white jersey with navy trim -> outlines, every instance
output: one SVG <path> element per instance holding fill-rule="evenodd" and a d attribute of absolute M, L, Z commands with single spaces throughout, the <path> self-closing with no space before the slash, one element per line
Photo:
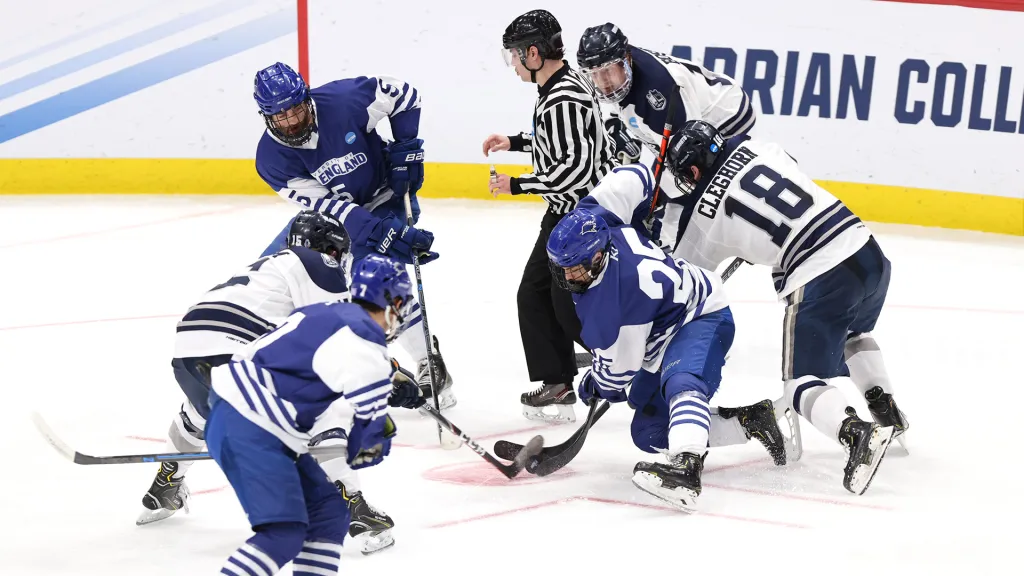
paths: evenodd
<path fill-rule="evenodd" d="M 773 280 L 780 299 L 842 262 L 863 246 L 871 236 L 870 230 L 843 203 L 801 171 L 794 160 L 777 144 L 739 137 L 727 142 L 717 162 L 692 192 L 669 202 L 658 210 L 659 221 L 652 230 L 656 241 L 672 255 L 708 269 L 715 269 L 729 257 L 739 257 L 749 262 L 773 267 Z M 589 208 L 600 206 L 637 226 L 647 215 L 651 201 L 653 177 L 649 168 L 640 163 L 615 169 L 580 205 Z"/>
<path fill-rule="evenodd" d="M 572 295 L 582 326 L 581 337 L 593 353 L 592 375 L 598 385 L 606 389 L 623 390 L 640 370 L 656 372 L 660 369 L 666 348 L 681 327 L 696 318 L 728 306 L 720 280 L 715 274 L 681 260 L 673 260 L 656 245 L 611 212 L 597 207 L 593 211 L 602 216 L 611 228 L 611 240 L 604 266 L 585 292 Z"/>
<path fill-rule="evenodd" d="M 693 62 L 653 51 L 631 46 L 633 83 L 629 93 L 617 106 L 617 114 L 633 136 L 646 144 L 658 156 L 671 96 L 678 99 L 673 109 L 673 127 L 678 130 L 688 120 L 703 120 L 714 126 L 726 138 L 749 132 L 756 122 L 756 114 L 749 98 L 737 81 L 728 76 L 711 71 Z"/>
<path fill-rule="evenodd" d="M 305 453 L 313 431 L 337 428 L 349 430 L 353 419 L 364 421 L 370 434 L 383 432 L 388 411 L 387 400 L 392 388 L 391 377 L 394 370 L 387 351 L 384 331 L 360 305 L 336 301 L 298 308 L 277 328 L 244 348 L 229 363 L 215 367 L 211 373 L 213 391 L 251 422 L 273 434 L 294 452 Z M 345 404 L 340 407 L 335 404 L 343 400 Z"/>
<path fill-rule="evenodd" d="M 258 260 L 243 271 L 206 293 L 202 301 L 190 308 L 177 326 L 174 357 L 178 358 L 201 357 L 235 353 L 254 340 L 273 329 L 297 308 L 312 304 L 348 298 L 348 289 L 345 266 L 330 256 L 302 247 L 293 247 Z"/>

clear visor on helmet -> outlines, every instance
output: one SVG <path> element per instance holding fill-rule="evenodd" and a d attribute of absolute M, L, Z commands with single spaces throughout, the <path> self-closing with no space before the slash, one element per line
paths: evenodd
<path fill-rule="evenodd" d="M 599 99 L 605 102 L 618 103 L 625 97 L 631 87 L 632 75 L 631 68 L 625 60 L 621 59 L 616 59 L 597 67 L 582 69 L 584 73 L 596 89 Z"/>
<path fill-rule="evenodd" d="M 514 62 L 519 59 L 521 53 L 518 48 L 502 48 L 501 51 L 502 57 L 504 62 L 507 67 L 512 67 Z"/>

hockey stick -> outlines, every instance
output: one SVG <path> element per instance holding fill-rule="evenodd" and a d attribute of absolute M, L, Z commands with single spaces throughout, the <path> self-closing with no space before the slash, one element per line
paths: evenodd
<path fill-rule="evenodd" d="M 434 407 L 429 404 L 425 404 L 419 409 L 436 420 L 439 426 L 443 426 L 451 434 L 463 442 L 478 455 L 511 480 L 522 470 L 527 467 L 532 467 L 536 465 L 536 458 L 543 448 L 543 437 L 539 435 L 534 437 L 511 458 L 512 464 L 503 463 L 481 446 L 444 416 Z"/>
<path fill-rule="evenodd" d="M 670 97 L 662 137 L 659 154 L 654 167 L 654 184 L 651 204 L 647 218 L 644 220 L 644 224 L 649 232 L 653 229 L 654 216 L 660 191 L 660 182 L 665 169 L 665 165 L 667 161 L 668 144 L 671 136 L 672 128 L 672 115 L 675 103 L 675 98 Z"/>
<path fill-rule="evenodd" d="M 95 456 L 82 453 L 73 449 L 57 436 L 44 420 L 40 414 L 33 412 L 31 417 L 36 428 L 44 438 L 56 451 L 75 464 L 86 465 L 148 463 L 168 461 L 195 461 L 213 459 L 209 452 L 168 453 L 106 456 Z M 309 453 L 314 456 L 347 457 L 347 446 L 332 445 L 311 447 Z"/>
<path fill-rule="evenodd" d="M 438 414 L 440 410 L 436 369 L 436 360 L 428 320 L 419 259 L 419 255 L 414 248 L 411 252 L 416 282 L 422 323 L 427 352 L 428 367 L 431 384 L 432 402 Z M 457 437 L 446 436 L 440 421 L 437 426 L 439 442 L 442 448 L 448 450 L 460 448 L 461 442 Z M 411 199 L 408 183 L 403 183 L 401 192 L 404 197 L 407 227 L 412 227 L 414 223 Z"/>

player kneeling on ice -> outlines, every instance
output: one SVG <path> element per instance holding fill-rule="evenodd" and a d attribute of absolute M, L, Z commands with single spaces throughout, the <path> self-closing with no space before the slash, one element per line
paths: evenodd
<path fill-rule="evenodd" d="M 341 300 L 348 296 L 347 271 L 351 261 L 349 236 L 338 221 L 326 215 L 311 211 L 299 213 L 288 235 L 289 248 L 258 260 L 241 273 L 210 290 L 201 302 L 190 308 L 178 325 L 172 366 L 175 378 L 187 398 L 171 424 L 169 432 L 169 450 L 183 452 L 202 451 L 205 443 L 203 431 L 209 412 L 210 369 L 227 362 L 251 342 L 285 320 L 296 308 L 316 303 Z M 353 520 L 349 534 L 363 541 L 364 552 L 376 551 L 393 543 L 390 530 L 394 524 L 390 517 L 368 505 L 361 493 L 357 477 L 341 459 L 325 459 L 324 464 L 337 488 L 348 501 Z M 141 525 L 165 519 L 180 509 L 188 510 L 189 492 L 184 476 L 193 461 L 162 462 L 152 485 L 141 500 L 145 508 L 136 521 Z M 325 434 L 314 439 L 315 443 L 333 441 Z"/>
<path fill-rule="evenodd" d="M 719 387 L 722 367 L 734 336 L 734 323 L 718 276 L 682 261 L 670 259 L 663 251 L 611 214 L 599 208 L 594 212 L 581 208 L 569 213 L 553 230 L 546 246 L 555 279 L 572 292 L 582 327 L 582 338 L 594 354 L 593 365 L 579 385 L 579 396 L 587 403 L 602 398 L 611 402 L 627 402 L 636 409 L 631 428 L 634 443 L 645 452 L 666 454 L 669 464 L 641 462 L 634 467 L 633 482 L 638 488 L 689 512 L 701 491 L 701 474 L 711 432 L 714 446 L 743 443 L 754 434 L 768 447 L 778 465 L 786 463 L 783 441 L 770 400 L 732 411 L 731 417 L 711 414 L 708 403 Z"/>
<path fill-rule="evenodd" d="M 350 521 L 350 508 L 326 472 L 307 451 L 315 428 L 329 429 L 347 442 L 347 463 L 354 469 L 375 465 L 388 455 L 396 428 L 387 410 L 394 369 L 386 348 L 387 335 L 395 331 L 412 296 L 411 283 L 401 264 L 381 256 L 370 256 L 353 266 L 353 301 L 317 304 L 297 309 L 283 324 L 250 344 L 227 364 L 213 368 L 210 413 L 205 432 L 210 454 L 226 474 L 256 534 L 227 559 L 221 573 L 273 575 L 292 560 L 294 575 L 338 574 L 342 544 Z M 337 403 L 350 406 L 352 410 L 339 411 Z"/>
<path fill-rule="evenodd" d="M 794 159 L 776 144 L 740 136 L 727 140 L 711 125 L 702 121 L 689 121 L 670 138 L 667 167 L 674 176 L 678 195 L 660 195 L 651 232 L 639 223 L 650 212 L 654 191 L 652 172 L 641 163 L 615 168 L 579 206 L 592 209 L 599 206 L 630 222 L 675 256 L 713 269 L 730 256 L 774 268 L 772 275 L 778 296 L 787 303 L 783 336 L 783 375 L 785 395 L 792 406 L 818 430 L 837 441 L 849 452 L 843 483 L 855 495 L 866 491 L 892 438 L 908 430 L 907 419 L 896 406 L 879 347 L 871 334 L 883 307 L 890 278 L 890 264 L 869 229 L 845 205 L 801 171 Z M 865 399 L 875 423 L 861 420 L 833 379 L 850 377 Z M 798 441 L 799 427 L 791 428 Z"/>

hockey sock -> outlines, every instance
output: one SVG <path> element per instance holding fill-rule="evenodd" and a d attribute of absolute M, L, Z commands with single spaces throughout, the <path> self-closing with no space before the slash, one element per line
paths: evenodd
<path fill-rule="evenodd" d="M 271 576 L 277 573 L 283 565 L 295 558 L 303 551 L 306 525 L 296 522 L 282 522 L 267 524 L 256 527 L 257 533 L 231 555 L 223 565 L 220 573 L 232 576 Z"/>
<path fill-rule="evenodd" d="M 407 353 L 414 362 L 418 363 L 426 359 L 428 355 L 423 330 L 419 303 L 414 303 L 412 310 L 404 319 L 403 323 L 405 327 L 401 334 L 397 337 L 396 341 Z"/>
<path fill-rule="evenodd" d="M 186 401 L 172 422 L 168 434 L 168 447 L 170 452 L 193 452 L 202 451 L 205 445 L 203 432 L 206 422 L 191 403 Z M 195 461 L 180 461 L 178 465 L 178 469 L 173 478 L 181 478 Z"/>
<path fill-rule="evenodd" d="M 709 409 L 706 396 L 698 391 L 688 390 L 674 395 L 670 402 L 670 418 L 668 436 L 669 453 L 673 455 L 684 452 L 702 454 L 706 451 L 708 444 L 710 422 Z"/>
<path fill-rule="evenodd" d="M 791 400 L 796 411 L 806 419 L 817 429 L 838 442 L 838 433 L 843 421 L 848 417 L 845 410 L 849 405 L 845 396 L 839 389 L 814 376 L 805 376 L 798 379 L 785 381 L 785 393 Z"/>
<path fill-rule="evenodd" d="M 302 550 L 295 559 L 293 563 L 293 575 L 298 576 L 325 576 L 331 574 L 338 574 L 340 570 L 340 564 L 342 545 L 335 543 L 319 541 L 307 541 L 302 543 Z"/>
<path fill-rule="evenodd" d="M 718 447 L 743 444 L 749 441 L 745 431 L 740 423 L 739 418 L 735 417 L 726 419 L 716 414 L 710 414 L 709 447 Z"/>
<path fill-rule="evenodd" d="M 850 336 L 846 341 L 844 353 L 851 379 L 862 394 L 877 386 L 881 387 L 884 393 L 893 393 L 880 349 L 870 332 Z"/>

